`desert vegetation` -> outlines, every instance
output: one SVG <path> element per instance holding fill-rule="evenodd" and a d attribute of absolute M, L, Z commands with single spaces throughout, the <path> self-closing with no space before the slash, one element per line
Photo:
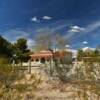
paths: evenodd
<path fill-rule="evenodd" d="M 40 34 L 42 35 L 37 36 L 36 39 L 36 45 L 37 50 L 41 49 L 47 49 L 51 51 L 53 54 L 52 49 L 53 46 L 56 49 L 60 48 L 63 52 L 62 54 L 65 55 L 61 60 L 57 55 L 59 55 L 59 53 L 56 54 L 56 56 L 54 55 L 53 59 L 53 63 L 51 63 L 51 62 L 47 64 L 45 63 L 43 64 L 39 67 L 37 69 L 33 68 L 32 73 L 29 74 L 22 65 L 22 61 L 27 61 L 31 58 L 29 56 L 30 52 L 30 51 L 27 47 L 27 40 L 25 39 L 18 39 L 16 43 L 12 44 L 2 37 L 0 37 L 0 100 L 50 100 L 78 100 L 100 100 L 100 65 L 99 58 L 100 54 L 98 49 L 92 52 L 87 52 L 85 53 L 81 50 L 79 50 L 78 55 L 78 59 L 77 63 L 73 64 L 72 62 L 66 62 L 66 53 L 64 50 L 64 46 L 67 40 L 66 40 L 62 37 L 58 35 L 55 36 L 57 37 L 51 37 L 53 36 L 49 34 L 45 35 Z"/>

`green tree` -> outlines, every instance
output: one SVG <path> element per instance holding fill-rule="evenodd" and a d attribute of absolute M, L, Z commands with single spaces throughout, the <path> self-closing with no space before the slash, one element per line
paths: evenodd
<path fill-rule="evenodd" d="M 78 50 L 78 54 L 77 58 L 80 62 L 82 60 L 83 54 L 83 50 L 79 49 L 81 50 Z"/>
<path fill-rule="evenodd" d="M 99 51 L 96 49 L 94 52 L 95 56 L 99 56 Z"/>
<path fill-rule="evenodd" d="M 12 57 L 13 53 L 13 51 L 12 44 L 5 39 L 1 36 L 0 37 L 0 56 L 6 56 L 8 58 Z"/>
<path fill-rule="evenodd" d="M 21 39 L 18 39 L 16 43 L 14 44 L 14 48 L 15 54 L 17 58 L 21 63 L 21 67 L 22 66 L 22 62 L 25 61 L 27 61 L 29 58 L 29 51 L 27 47 L 27 40 L 23 38 L 19 38 Z"/>

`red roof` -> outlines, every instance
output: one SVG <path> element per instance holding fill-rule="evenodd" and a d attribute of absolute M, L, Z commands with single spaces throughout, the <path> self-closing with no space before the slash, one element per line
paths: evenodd
<path fill-rule="evenodd" d="M 35 53 L 31 55 L 29 55 L 33 58 L 40 58 L 45 57 L 46 58 L 50 58 L 54 55 L 49 51 L 43 50 L 45 51 L 42 51 Z"/>
<path fill-rule="evenodd" d="M 31 55 L 30 55 L 32 59 L 36 59 L 41 58 L 39 59 L 44 58 L 48 59 L 53 57 L 53 55 L 51 51 L 47 50 L 42 50 L 44 51 L 37 52 Z M 54 55 L 56 57 L 60 57 L 61 58 L 65 56 L 67 54 L 68 55 L 69 54 L 73 54 L 70 52 L 63 51 L 61 52 L 57 51 L 59 52 L 55 52 Z"/>

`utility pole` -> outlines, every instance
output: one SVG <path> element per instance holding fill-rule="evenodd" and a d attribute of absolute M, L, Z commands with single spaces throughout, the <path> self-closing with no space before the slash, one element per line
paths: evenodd
<path fill-rule="evenodd" d="M 52 66 L 52 60 L 54 60 L 54 55 L 53 50 L 49 49 L 48 50 L 52 53 L 52 57 L 50 59 L 50 76 L 52 77 L 53 72 L 51 71 L 53 71 Z"/>
<path fill-rule="evenodd" d="M 15 64 L 16 54 L 14 54 L 12 58 L 13 59 L 12 63 L 13 71 L 15 70 Z"/>
<path fill-rule="evenodd" d="M 31 60 L 29 60 L 28 63 L 28 73 L 31 74 Z"/>

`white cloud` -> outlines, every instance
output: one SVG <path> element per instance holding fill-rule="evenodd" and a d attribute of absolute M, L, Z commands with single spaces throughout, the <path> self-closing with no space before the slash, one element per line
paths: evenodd
<path fill-rule="evenodd" d="M 35 44 L 35 41 L 31 39 L 28 39 L 27 42 L 28 48 L 31 49 L 32 49 Z"/>
<path fill-rule="evenodd" d="M 3 31 L 3 36 L 11 41 L 15 41 L 20 38 L 27 38 L 28 37 L 30 33 L 23 31 L 19 29 L 11 29 L 9 30 L 8 30 L 4 32 Z"/>
<path fill-rule="evenodd" d="M 87 41 L 83 41 L 83 44 L 88 44 L 88 42 Z"/>
<path fill-rule="evenodd" d="M 35 22 L 39 22 L 38 18 L 36 16 L 30 19 L 32 20 L 30 21 Z"/>
<path fill-rule="evenodd" d="M 43 19 L 46 20 L 51 20 L 53 18 L 49 16 L 43 16 Z"/>
<path fill-rule="evenodd" d="M 65 37 L 69 39 L 73 37 L 75 34 L 76 36 L 74 37 L 76 37 L 82 34 L 77 34 L 77 36 L 76 33 L 78 33 L 83 32 L 81 33 L 85 32 L 85 28 L 75 25 L 76 26 L 71 26 L 69 30 L 68 31 L 68 32 Z"/>
<path fill-rule="evenodd" d="M 100 27 L 100 21 L 96 21 L 93 23 L 89 24 L 85 27 L 84 28 L 82 27 L 76 26 L 78 25 L 72 26 L 71 25 L 70 30 L 68 30 L 68 35 L 67 33 L 66 37 L 71 38 L 74 36 L 76 36 L 73 38 L 79 38 L 85 35 L 90 34 L 92 34 L 90 35 L 94 38 L 96 38 L 100 36 L 100 34 L 97 34 L 92 31 L 94 31 Z M 83 33 L 81 34 L 77 34 L 77 35 L 74 33 Z"/>
<path fill-rule="evenodd" d="M 97 21 L 93 23 L 88 25 L 86 28 L 86 33 L 92 32 L 93 31 L 100 27 L 100 21 Z"/>
<path fill-rule="evenodd" d="M 68 30 L 68 32 L 72 32 L 77 33 L 78 32 L 85 31 L 85 28 L 77 26 L 76 24 L 75 26 L 71 26 L 70 30 Z"/>
<path fill-rule="evenodd" d="M 68 48 L 71 46 L 69 45 L 64 46 L 67 48 Z"/>

